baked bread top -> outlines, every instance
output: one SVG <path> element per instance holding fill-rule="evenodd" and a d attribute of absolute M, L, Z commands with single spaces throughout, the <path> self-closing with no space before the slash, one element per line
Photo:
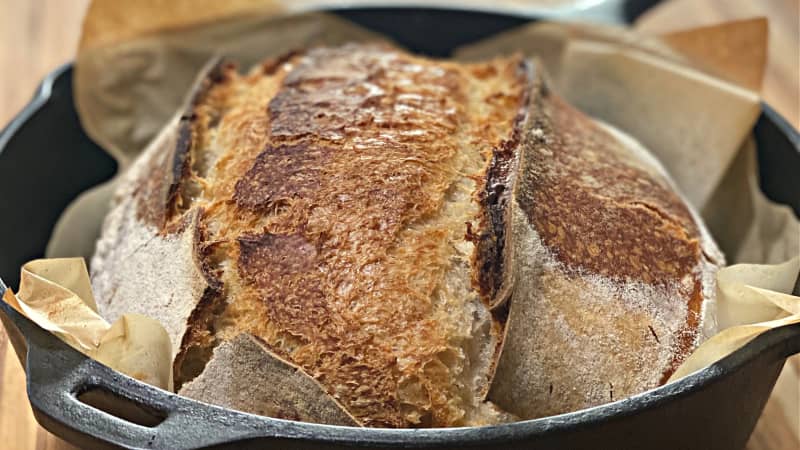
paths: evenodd
<path fill-rule="evenodd" d="M 173 341 L 175 379 L 186 395 L 220 404 L 214 377 L 230 376 L 224 365 L 260 364 L 257 369 L 296 374 L 298 390 L 311 393 L 318 386 L 333 398 L 318 405 L 288 407 L 308 421 L 316 411 L 364 425 L 389 427 L 479 425 L 558 412 L 604 402 L 607 382 L 616 384 L 619 398 L 661 383 L 700 340 L 703 315 L 713 296 L 713 271 L 722 258 L 656 162 L 628 138 L 589 119 L 553 95 L 536 65 L 517 56 L 473 64 L 428 60 L 382 44 L 350 45 L 291 53 L 266 62 L 241 76 L 231 64 L 215 62 L 200 76 L 185 112 L 168 126 L 122 179 L 92 263 L 93 284 L 101 314 L 111 320 L 128 311 L 161 319 Z M 269 357 L 236 360 L 233 349 L 242 347 L 252 354 L 262 347 Z M 224 405 L 265 413 L 250 403 Z M 564 380 L 556 391 L 551 379 Z M 600 361 L 585 360 L 588 351 Z"/>

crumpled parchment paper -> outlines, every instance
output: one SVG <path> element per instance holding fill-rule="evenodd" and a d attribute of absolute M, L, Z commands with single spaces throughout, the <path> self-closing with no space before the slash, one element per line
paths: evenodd
<path fill-rule="evenodd" d="M 15 295 L 9 288 L 2 298 L 21 313 L 71 346 L 104 364 L 138 380 L 171 391 L 173 387 L 172 379 L 171 344 L 166 331 L 156 320 L 139 314 L 126 314 L 111 325 L 99 315 L 92 293 L 88 272 L 83 258 L 53 258 L 34 260 L 22 266 L 19 292 Z"/>

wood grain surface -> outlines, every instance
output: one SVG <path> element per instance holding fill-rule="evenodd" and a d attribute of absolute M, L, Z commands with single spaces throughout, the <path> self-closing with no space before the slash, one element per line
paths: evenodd
<path fill-rule="evenodd" d="M 73 57 L 79 34 L 81 21 L 89 0 L 0 0 L 0 66 L 4 70 L 0 82 L 0 125 L 5 124 L 26 104 L 44 75 Z M 765 15 L 770 18 L 770 40 L 769 63 L 764 86 L 765 99 L 800 129 L 800 62 L 799 2 L 795 0 L 670 0 L 647 13 L 637 24 L 638 28 L 654 31 L 669 31 L 731 19 Z M 4 332 L 0 327 L 0 448 L 17 449 L 48 449 L 61 450 L 74 448 L 41 428 L 34 419 L 26 397 L 24 374 L 13 350 L 9 346 Z M 786 366 L 748 445 L 748 450 L 787 450 L 800 448 L 800 358 L 794 357 Z"/>

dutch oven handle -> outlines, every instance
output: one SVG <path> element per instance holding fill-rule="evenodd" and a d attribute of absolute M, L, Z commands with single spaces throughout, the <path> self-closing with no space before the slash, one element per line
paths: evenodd
<path fill-rule="evenodd" d="M 283 439 L 297 437 L 304 434 L 290 422 L 260 417 L 228 410 L 190 400 L 177 395 L 139 382 L 115 371 L 73 349 L 20 314 L 5 302 L 0 301 L 0 317 L 18 354 L 26 369 L 28 396 L 36 418 L 44 427 L 71 442 L 85 448 L 195 448 L 230 443 L 251 437 Z M 6 289 L 0 279 L 0 293 Z"/>

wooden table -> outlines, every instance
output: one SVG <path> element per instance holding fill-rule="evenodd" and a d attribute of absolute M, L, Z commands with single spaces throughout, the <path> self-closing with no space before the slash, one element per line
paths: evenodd
<path fill-rule="evenodd" d="M 51 70 L 73 57 L 79 33 L 81 20 L 89 0 L 32 0 L 22 1 L 0 0 L 0 65 L 3 69 L 3 77 L 0 83 L 0 125 L 10 120 L 28 101 L 40 79 Z M 800 54 L 798 23 L 798 2 L 775 0 L 762 1 L 736 0 L 671 0 L 646 15 L 639 23 L 640 28 L 663 31 L 716 22 L 726 19 L 764 14 L 771 18 L 770 63 L 765 82 L 765 98 L 796 126 L 800 128 L 800 94 L 798 58 Z M 0 330 L 0 444 L 4 449 L 69 449 L 73 447 L 45 431 L 34 420 L 26 397 L 24 374 L 13 350 L 9 347 L 4 331 Z M 784 450 L 800 448 L 800 439 L 798 435 L 800 399 L 800 360 L 796 356 L 786 367 L 748 445 L 748 450 Z"/>

